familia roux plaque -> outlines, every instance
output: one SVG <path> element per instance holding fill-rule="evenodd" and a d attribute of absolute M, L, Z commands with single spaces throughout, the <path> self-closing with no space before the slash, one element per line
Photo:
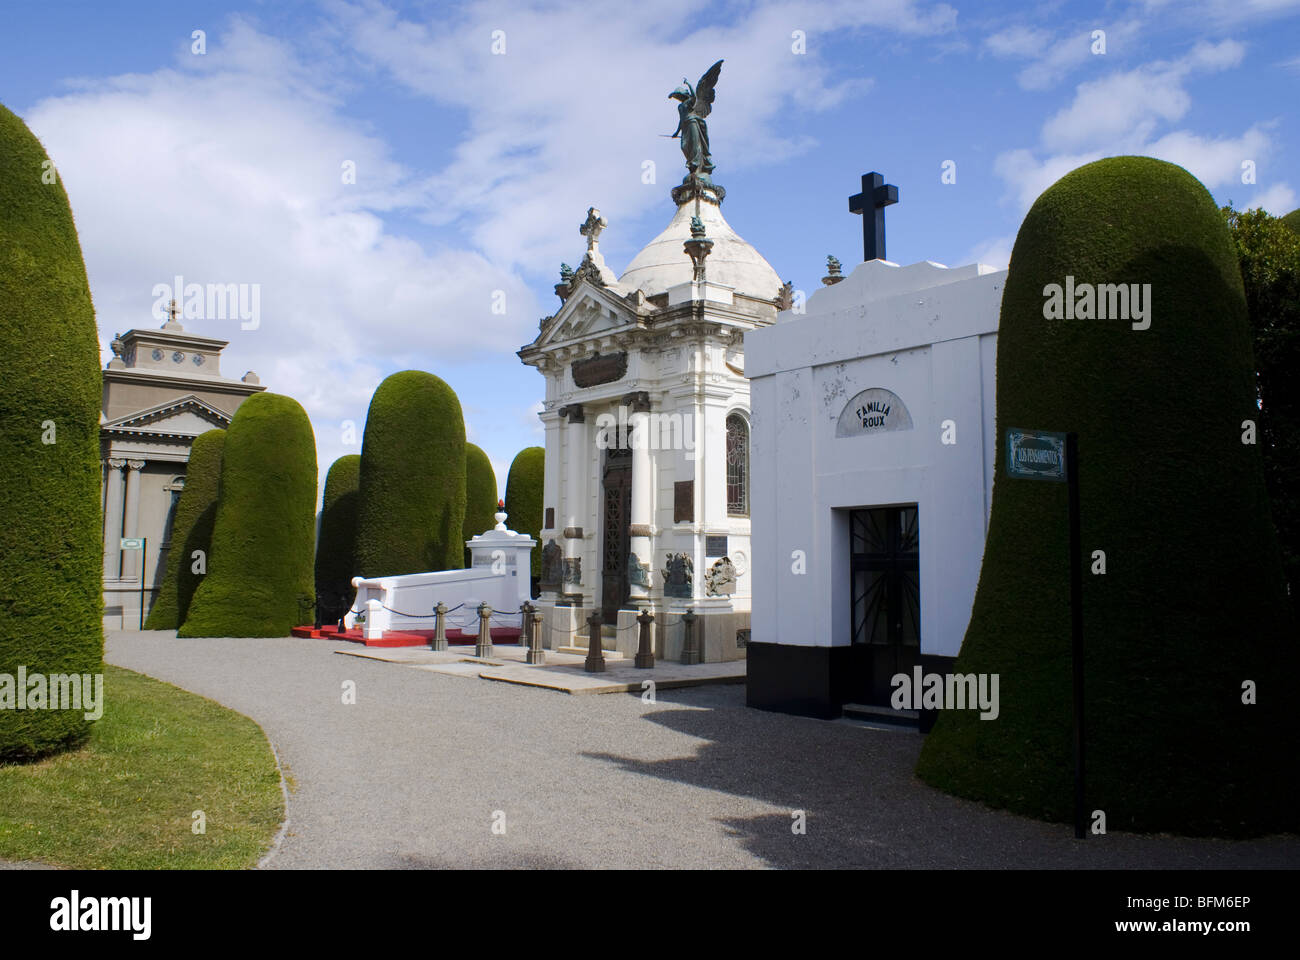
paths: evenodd
<path fill-rule="evenodd" d="M 572 377 L 576 386 L 583 388 L 619 380 L 627 373 L 628 356 L 626 351 L 612 354 L 597 355 L 573 362 L 571 366 Z"/>

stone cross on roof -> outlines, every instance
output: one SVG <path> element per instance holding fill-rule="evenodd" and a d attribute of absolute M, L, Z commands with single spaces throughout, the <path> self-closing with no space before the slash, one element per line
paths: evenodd
<path fill-rule="evenodd" d="M 884 184 L 884 177 L 876 171 L 861 176 L 861 192 L 849 198 L 849 211 L 863 216 L 864 261 L 886 259 L 884 207 L 898 202 L 897 186 Z"/>
<path fill-rule="evenodd" d="M 588 254 L 596 252 L 598 245 L 598 238 L 600 234 L 608 225 L 607 221 L 601 217 L 599 210 L 593 206 L 588 209 L 586 221 L 579 228 L 579 233 L 587 238 L 587 250 Z"/>

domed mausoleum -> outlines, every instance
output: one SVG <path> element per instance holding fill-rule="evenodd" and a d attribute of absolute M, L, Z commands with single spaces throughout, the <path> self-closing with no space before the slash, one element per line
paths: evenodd
<path fill-rule="evenodd" d="M 599 250 L 599 237 L 607 223 L 593 207 L 580 228 L 588 246 L 578 270 L 563 272 L 556 289 L 561 309 L 541 321 L 538 337 L 518 355 L 545 376 L 545 483 L 541 580 L 544 641 L 550 649 L 588 650 L 589 615 L 600 614 L 605 656 L 631 658 L 638 653 L 637 615 L 645 609 L 654 615 L 654 652 L 658 658 L 682 659 L 687 611 L 695 613 L 694 644 L 702 661 L 743 659 L 750 625 L 749 383 L 744 376 L 743 339 L 746 331 L 771 325 L 790 295 L 771 265 L 730 227 L 720 211 L 726 192 L 688 158 L 688 176 L 671 192 L 677 210 L 667 227 L 638 253 L 617 280 Z"/>

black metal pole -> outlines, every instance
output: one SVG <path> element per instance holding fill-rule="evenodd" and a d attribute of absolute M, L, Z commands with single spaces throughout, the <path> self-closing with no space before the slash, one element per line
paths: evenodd
<path fill-rule="evenodd" d="M 1066 438 L 1067 476 L 1069 523 L 1071 637 L 1073 688 L 1074 827 L 1077 840 L 1086 838 L 1086 815 L 1084 797 L 1085 784 L 1084 713 L 1084 658 L 1082 604 L 1082 568 L 1080 502 L 1078 478 L 1078 439 L 1076 433 L 1070 432 Z"/>
<path fill-rule="evenodd" d="M 140 576 L 141 580 L 140 593 L 140 630 L 143 631 L 144 614 L 145 579 L 146 571 L 147 547 L 147 538 L 142 538 L 141 555 L 141 565 Z"/>

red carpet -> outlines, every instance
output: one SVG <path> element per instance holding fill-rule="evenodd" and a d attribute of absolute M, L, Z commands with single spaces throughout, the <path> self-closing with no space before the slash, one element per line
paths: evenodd
<path fill-rule="evenodd" d="M 341 633 L 336 626 L 323 626 L 318 630 L 311 626 L 292 627 L 291 634 L 296 637 L 351 641 L 373 647 L 398 647 L 429 646 L 435 634 L 434 630 L 386 630 L 380 640 L 365 640 L 360 629 L 355 628 Z M 514 644 L 519 642 L 521 632 L 520 628 L 502 627 L 492 627 L 491 638 L 493 643 Z M 448 645 L 473 645 L 478 642 L 475 636 L 465 636 L 460 629 L 451 628 L 446 631 Z"/>

